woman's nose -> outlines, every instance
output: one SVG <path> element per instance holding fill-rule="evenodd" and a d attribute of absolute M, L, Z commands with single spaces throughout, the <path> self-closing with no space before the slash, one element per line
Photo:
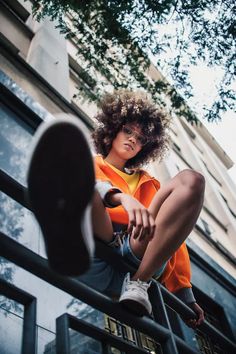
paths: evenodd
<path fill-rule="evenodd" d="M 134 134 L 130 136 L 129 139 L 131 141 L 134 143 L 136 143 L 136 135 Z"/>

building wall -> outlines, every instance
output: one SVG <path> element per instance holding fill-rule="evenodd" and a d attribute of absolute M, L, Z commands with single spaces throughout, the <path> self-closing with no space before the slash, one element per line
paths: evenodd
<path fill-rule="evenodd" d="M 232 329 L 236 331 L 236 318 L 233 310 L 236 305 L 235 296 L 236 260 L 236 187 L 227 174 L 227 169 L 232 165 L 232 161 L 217 143 L 204 126 L 193 126 L 181 119 L 173 116 L 172 137 L 172 146 L 169 156 L 160 164 L 154 163 L 148 167 L 150 172 L 164 184 L 167 180 L 183 169 L 192 168 L 202 173 L 206 179 L 206 194 L 203 209 L 196 227 L 189 237 L 188 245 L 191 252 L 192 272 L 192 282 L 194 287 L 201 290 L 206 299 L 211 298 L 219 307 L 224 307 L 225 315 Z M 81 97 L 74 97 L 81 82 L 79 74 L 82 63 L 77 61 L 75 44 L 65 40 L 48 20 L 38 25 L 31 17 L 29 2 L 17 1 L 5 1 L 0 4 L 0 42 L 1 46 L 0 63 L 0 82 L 28 107 L 43 119 L 50 119 L 58 114 L 65 113 L 73 114 L 82 120 L 87 128 L 91 129 L 94 116 L 97 110 L 96 105 L 88 103 Z M 90 311 L 90 307 L 80 302 L 29 273 L 16 267 L 10 262 L 3 260 L 0 262 L 2 275 L 9 281 L 32 294 L 38 299 L 37 313 L 38 335 L 38 352 L 42 354 L 55 338 L 55 318 L 66 311 L 78 315 Z M 17 113 L 15 107 L 1 96 L 0 107 L 0 168 L 22 183 L 26 184 L 26 167 L 33 131 Z M 31 212 L 15 202 L 1 192 L 1 230 L 35 252 L 45 257 L 45 252 L 40 230 Z M 12 301 L 2 298 L 0 302 L 2 308 L 0 321 L 6 321 L 5 330 L 0 336 L 0 342 L 7 347 L 3 350 L 8 354 L 20 352 L 18 343 L 22 334 L 22 308 Z M 186 337 L 190 341 L 196 341 L 193 333 L 181 325 Z M 158 72 L 152 66 L 150 74 L 159 78 Z M 8 326 L 14 334 L 14 341 L 7 333 Z M 9 315 L 4 318 L 4 311 Z M 203 268 L 199 259 L 205 264 Z"/>

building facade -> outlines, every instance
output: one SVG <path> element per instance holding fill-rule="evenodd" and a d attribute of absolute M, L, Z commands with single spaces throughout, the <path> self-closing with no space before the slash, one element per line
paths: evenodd
<path fill-rule="evenodd" d="M 89 103 L 82 97 L 75 96 L 80 85 L 90 85 L 81 75 L 81 66 L 76 57 L 76 46 L 73 40 L 65 40 L 55 28 L 55 24 L 47 19 L 38 24 L 31 16 L 31 2 L 4 0 L 0 2 L 0 163 L 1 176 L 0 207 L 0 232 L 44 259 L 46 257 L 40 229 L 31 212 L 21 200 L 21 196 L 8 189 L 3 183 L 4 179 L 10 177 L 24 189 L 26 185 L 26 168 L 33 134 L 42 121 L 53 119 L 60 114 L 71 114 L 77 117 L 89 133 L 93 125 L 93 118 L 97 109 L 95 103 Z M 235 341 L 236 323 L 236 188 L 226 171 L 233 165 L 231 160 L 202 123 L 191 125 L 183 118 L 173 117 L 171 131 L 171 149 L 169 154 L 161 164 L 154 163 L 149 166 L 149 172 L 163 183 L 183 169 L 190 168 L 202 173 L 206 180 L 206 191 L 203 209 L 193 231 L 187 240 L 192 266 L 192 283 L 197 299 L 206 312 L 206 320 L 232 341 Z M 150 352 L 160 353 L 165 351 L 158 343 L 158 338 L 152 339 L 110 317 L 106 317 L 101 313 L 44 278 L 41 273 L 21 267 L 14 253 L 11 259 L 0 254 L 0 272 L 3 282 L 0 288 L 0 353 L 9 354 L 21 354 L 25 319 L 27 315 L 23 298 L 31 299 L 36 307 L 36 350 L 38 354 L 55 352 L 56 319 L 65 312 L 93 324 L 129 341 Z M 180 337 L 199 353 L 230 353 L 223 345 L 212 339 L 201 330 L 194 331 L 186 327 L 174 310 L 168 306 L 167 310 L 173 333 Z M 103 350 L 99 342 L 93 341 L 87 337 L 71 331 L 71 353 L 97 353 Z M 153 67 L 150 74 L 159 78 L 159 72 Z M 114 348 L 113 353 L 121 352 Z M 7 284 L 13 285 L 8 289 Z"/>

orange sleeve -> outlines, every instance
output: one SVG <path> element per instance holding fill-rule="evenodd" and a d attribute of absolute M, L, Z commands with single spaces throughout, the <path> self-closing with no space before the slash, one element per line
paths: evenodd
<path fill-rule="evenodd" d="M 186 243 L 184 242 L 175 253 L 175 264 L 172 270 L 169 275 L 166 279 L 162 279 L 167 289 L 172 292 L 177 292 L 179 289 L 184 288 L 191 288 L 192 286 L 190 282 L 191 276 L 191 269 L 189 255 L 187 248 Z"/>
<path fill-rule="evenodd" d="M 95 174 L 95 178 L 103 181 L 109 181 L 109 179 L 105 174 L 100 168 L 96 162 L 96 159 L 94 163 Z"/>

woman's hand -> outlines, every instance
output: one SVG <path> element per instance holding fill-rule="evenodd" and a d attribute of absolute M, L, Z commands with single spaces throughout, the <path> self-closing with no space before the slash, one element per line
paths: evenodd
<path fill-rule="evenodd" d="M 200 325 L 203 323 L 204 319 L 204 312 L 202 308 L 195 302 L 189 305 L 189 306 L 196 314 L 197 315 L 197 319 L 192 319 L 184 320 L 185 323 L 191 328 L 195 329 Z"/>
<path fill-rule="evenodd" d="M 120 201 L 122 205 L 127 212 L 128 213 L 129 221 L 127 232 L 132 234 L 135 239 L 144 240 L 142 239 L 148 238 L 149 240 L 153 237 L 155 229 L 155 222 L 151 214 L 138 200 L 133 197 L 129 195 L 124 193 L 119 194 Z"/>

